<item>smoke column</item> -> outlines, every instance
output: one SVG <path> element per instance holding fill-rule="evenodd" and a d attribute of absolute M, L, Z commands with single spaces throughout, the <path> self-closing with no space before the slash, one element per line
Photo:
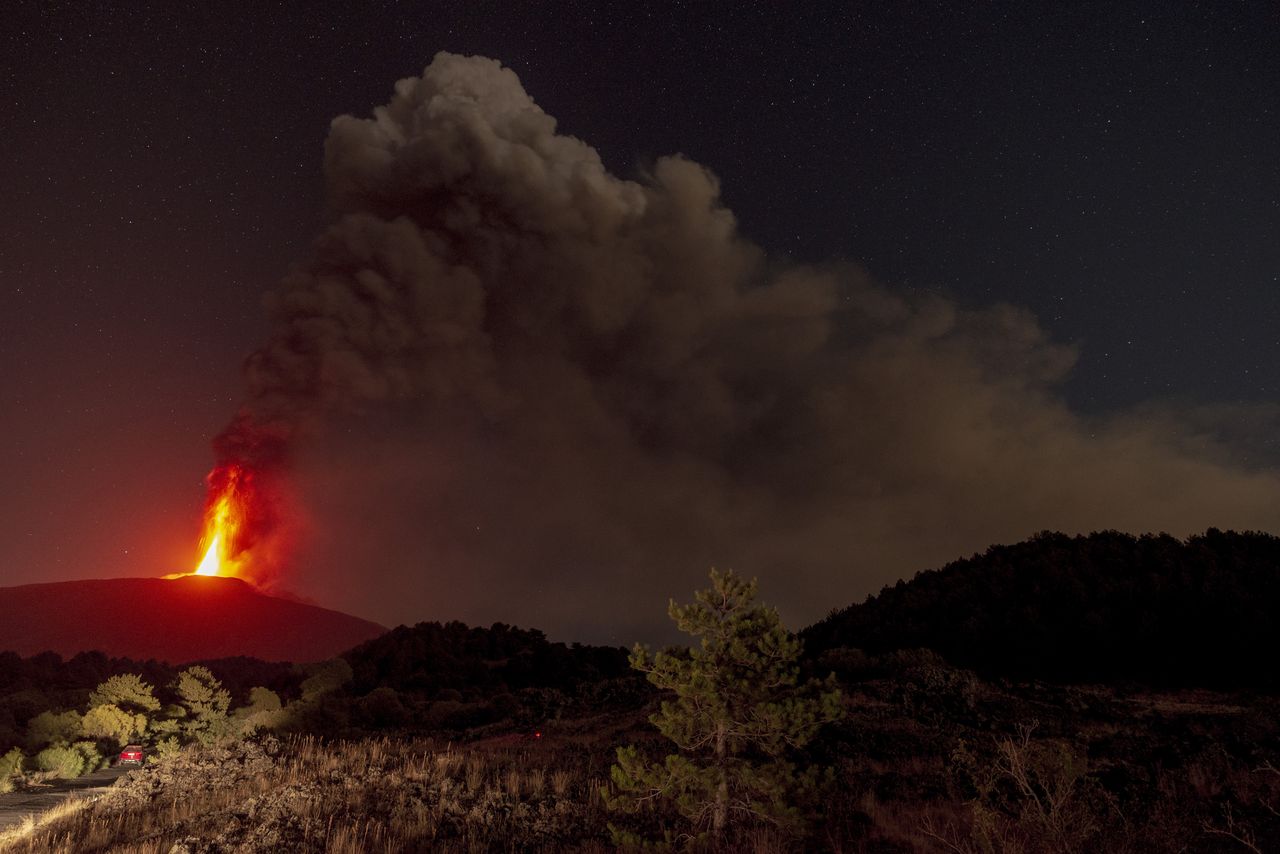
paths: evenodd
<path fill-rule="evenodd" d="M 797 627 L 918 569 L 1044 529 L 1194 530 L 1271 527 L 1280 487 L 1274 471 L 1246 471 L 1174 409 L 1158 416 L 1086 418 L 1071 412 L 1056 390 L 1075 362 L 1075 349 L 1051 341 L 1028 312 L 1006 305 L 969 309 L 939 297 L 909 297 L 873 283 L 857 268 L 780 266 L 739 234 L 710 171 L 678 155 L 661 159 L 637 181 L 615 178 L 588 144 L 563 134 L 498 61 L 441 54 L 370 117 L 335 119 L 324 152 L 333 223 L 268 300 L 273 333 L 247 363 L 248 396 L 243 411 L 216 443 L 220 464 L 247 464 L 273 482 L 294 482 L 312 523 L 289 580 L 307 593 L 386 622 L 446 619 L 519 622 L 571 639 L 623 641 L 654 635 L 668 596 L 687 596 L 713 564 L 761 576 L 764 595 Z M 266 519 L 254 536 L 268 542 L 290 526 Z"/>

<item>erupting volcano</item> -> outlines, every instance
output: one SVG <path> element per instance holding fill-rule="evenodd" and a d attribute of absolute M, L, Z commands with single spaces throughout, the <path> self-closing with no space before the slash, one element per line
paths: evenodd
<path fill-rule="evenodd" d="M 128 578 L 79 581 L 0 588 L 0 650 L 10 649 L 27 656 L 50 650 L 66 656 L 95 649 L 114 656 L 182 662 L 232 656 L 249 656 L 273 660 L 308 661 L 328 658 L 386 631 L 381 625 L 346 614 L 267 593 L 288 554 L 285 520 L 292 519 L 282 471 L 237 461 L 223 461 L 209 475 L 201 543 L 203 557 L 194 571 L 157 578 Z"/>

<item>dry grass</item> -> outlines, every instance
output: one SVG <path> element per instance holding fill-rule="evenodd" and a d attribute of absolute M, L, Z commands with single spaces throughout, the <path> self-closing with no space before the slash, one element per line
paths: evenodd
<path fill-rule="evenodd" d="M 573 780 L 573 775 L 569 772 L 563 769 L 559 769 L 552 773 L 551 783 L 552 788 L 557 797 L 565 797 Z"/>
<path fill-rule="evenodd" d="M 372 740 L 326 744 L 309 737 L 222 746 L 187 752 L 169 764 L 139 771 L 96 801 L 73 801 L 0 835 L 0 852 L 100 851 L 114 854 L 214 850 L 214 846 L 245 851 L 388 852 L 415 850 L 474 851 L 507 850 L 606 850 L 608 837 L 599 789 L 603 782 L 568 763 L 556 764 L 557 752 L 541 745 L 508 747 L 498 750 L 442 748 L 429 741 Z"/>
<path fill-rule="evenodd" d="M 165 766 L 138 771 L 97 801 L 71 803 L 0 836 L 0 852 L 86 851 L 139 854 L 293 851 L 611 851 L 609 821 L 655 839 L 684 827 L 668 804 L 623 816 L 606 808 L 615 745 L 640 742 L 658 755 L 670 746 L 647 727 L 641 710 L 631 716 L 605 715 L 560 721 L 542 740 L 494 729 L 463 746 L 407 737 L 340 742 L 301 737 L 184 753 Z M 916 851 L 1039 851 L 1029 830 L 1045 824 L 1002 746 L 1029 707 L 1044 715 L 1057 699 L 992 693 L 977 724 L 962 709 L 961 722 L 925 723 L 866 692 L 895 698 L 899 683 L 886 681 L 850 700 L 851 721 L 828 745 L 836 782 L 812 814 L 809 837 L 790 841 L 763 828 L 745 827 L 735 836 L 733 851 L 825 850 L 837 852 Z M 1199 719 L 1159 698 L 1142 717 L 1104 692 L 1083 712 L 1060 709 L 1043 736 L 1053 742 L 1065 733 L 1094 748 L 1088 756 L 1096 773 L 1136 782 L 1126 801 L 1085 798 L 1089 813 L 1057 824 L 1075 833 L 1098 821 L 1108 825 L 1083 850 L 1122 854 L 1231 847 L 1247 839 L 1263 850 L 1279 850 L 1280 775 L 1255 770 L 1266 755 L 1250 762 L 1228 751 L 1230 735 L 1245 723 L 1258 728 L 1263 748 L 1276 743 L 1269 716 L 1243 721 L 1230 701 L 1193 697 L 1205 714 Z M 973 746 L 976 766 L 1002 772 L 983 803 L 969 768 L 957 762 L 959 742 Z M 1187 743 L 1189 755 L 1174 767 L 1147 766 L 1146 744 Z"/>

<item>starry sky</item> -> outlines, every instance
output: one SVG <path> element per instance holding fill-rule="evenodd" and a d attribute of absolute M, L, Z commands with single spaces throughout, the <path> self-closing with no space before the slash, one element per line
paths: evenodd
<path fill-rule="evenodd" d="M 1280 12 L 1272 3 L 873 4 L 834 13 L 826 3 L 361 3 L 337 4 L 19 3 L 0 16 L 0 436 L 0 584 L 170 572 L 193 563 L 211 442 L 244 398 L 241 362 L 270 334 L 262 297 L 302 258 L 329 218 L 322 172 L 324 142 L 334 116 L 368 116 L 400 78 L 419 75 L 439 50 L 495 57 L 512 71 L 561 132 L 589 142 L 615 176 L 646 176 L 662 156 L 680 153 L 713 171 L 742 234 L 780 264 L 849 262 L 895 294 L 935 296 L 975 309 L 1006 302 L 1027 309 L 1053 341 L 1076 348 L 1075 367 L 1053 387 L 1061 403 L 1084 420 L 1173 408 L 1227 442 L 1221 452 L 1247 473 L 1272 470 L 1280 375 Z M 361 600 L 362 613 L 387 622 L 410 618 L 375 597 Z M 339 587 L 298 587 L 335 605 Z M 887 578 L 850 586 L 861 597 Z M 473 602 L 467 615 L 482 623 L 488 611 Z"/>

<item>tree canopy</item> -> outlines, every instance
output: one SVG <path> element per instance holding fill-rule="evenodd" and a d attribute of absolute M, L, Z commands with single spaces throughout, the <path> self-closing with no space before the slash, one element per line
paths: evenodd
<path fill-rule="evenodd" d="M 158 711 L 162 705 L 155 696 L 153 686 L 143 680 L 141 676 L 131 673 L 126 673 L 112 676 L 97 686 L 89 696 L 88 708 L 106 705 L 112 705 L 129 712 L 145 714 Z"/>

